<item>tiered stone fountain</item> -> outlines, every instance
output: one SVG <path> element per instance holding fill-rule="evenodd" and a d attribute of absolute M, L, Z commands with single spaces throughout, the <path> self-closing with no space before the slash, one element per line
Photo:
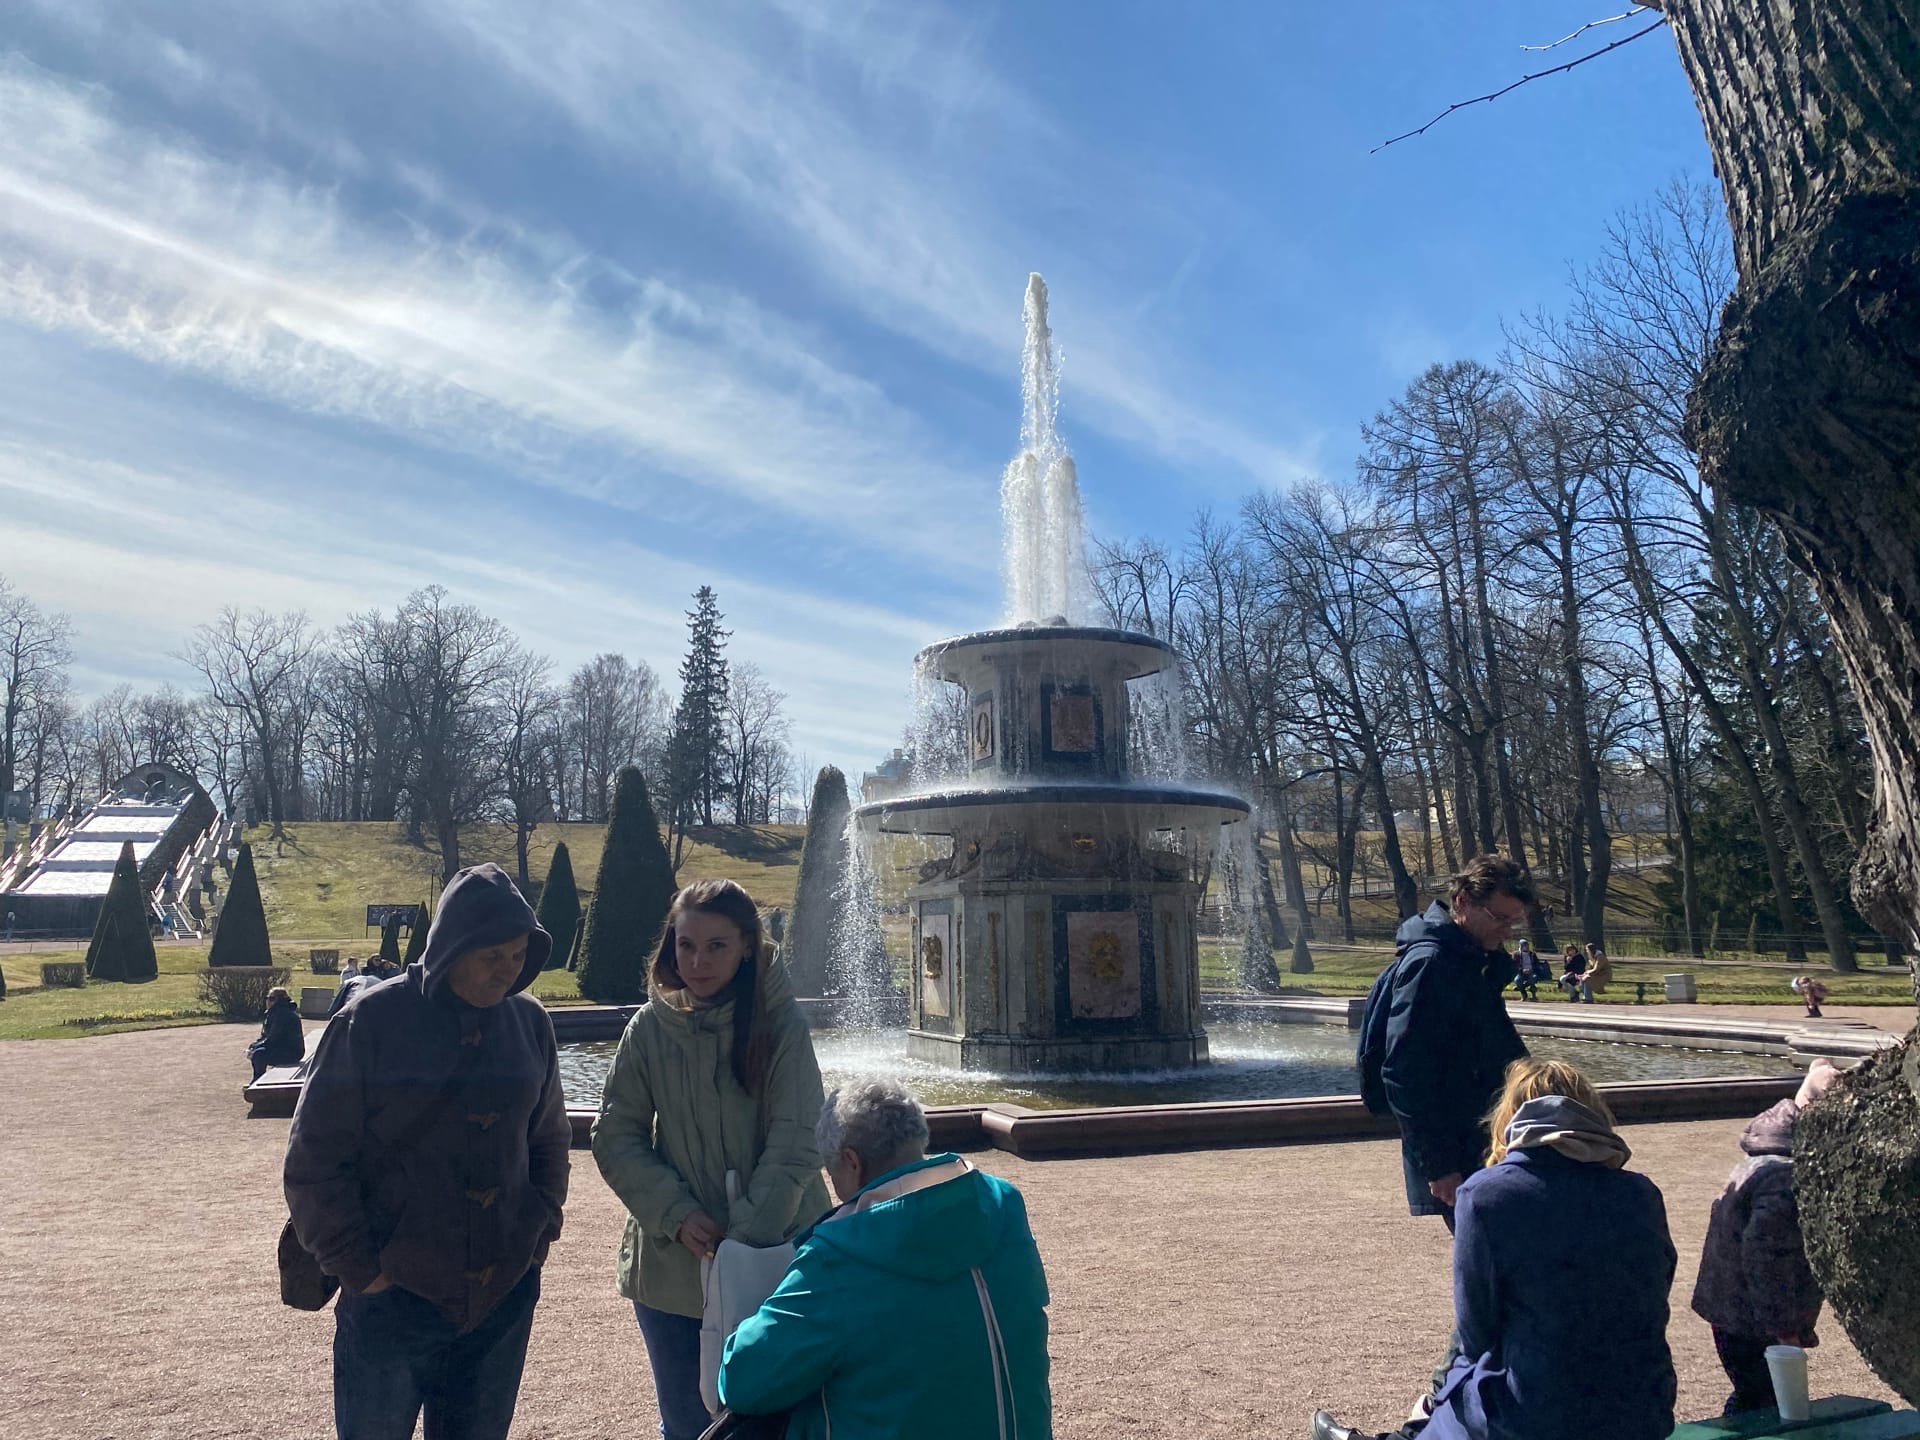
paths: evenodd
<path fill-rule="evenodd" d="M 967 728 L 957 776 L 857 809 L 858 824 L 885 833 L 951 836 L 951 854 L 926 865 L 909 896 L 914 961 L 908 1053 L 935 1062 L 1008 1073 L 1189 1067 L 1207 1061 L 1207 1040 L 1200 1021 L 1194 853 L 1217 844 L 1222 826 L 1245 820 L 1248 802 L 1230 793 L 1134 776 L 1130 682 L 1177 667 L 1173 647 L 1148 634 L 1071 624 L 1082 567 L 1077 476 L 1054 427 L 1057 393 L 1044 282 L 1034 274 L 1027 288 L 1023 447 L 1002 484 L 1011 625 L 936 642 L 917 657 L 924 674 L 964 687 Z"/>

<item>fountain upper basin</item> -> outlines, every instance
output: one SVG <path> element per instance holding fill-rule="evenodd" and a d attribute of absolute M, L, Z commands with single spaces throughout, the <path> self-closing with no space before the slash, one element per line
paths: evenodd
<path fill-rule="evenodd" d="M 937 663 L 941 678 L 972 687 L 973 678 L 999 668 L 1095 671 L 1121 681 L 1141 678 L 1173 668 L 1179 653 L 1167 642 L 1143 633 L 1114 628 L 1044 623 L 995 628 L 943 639 L 922 649 L 915 662 L 924 669 Z"/>
<path fill-rule="evenodd" d="M 1056 834 L 1105 834 L 1218 826 L 1244 820 L 1250 812 L 1249 801 L 1232 793 L 1176 784 L 1117 781 L 1062 781 L 1039 779 L 1028 782 L 946 787 L 864 804 L 853 811 L 861 824 L 894 834 L 947 835 L 994 830 L 1009 820 L 1028 833 L 1039 828 L 1032 807 L 1048 806 L 1043 829 Z"/>

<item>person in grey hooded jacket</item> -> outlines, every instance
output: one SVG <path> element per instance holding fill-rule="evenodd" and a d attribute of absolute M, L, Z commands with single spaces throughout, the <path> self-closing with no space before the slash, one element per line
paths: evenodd
<path fill-rule="evenodd" d="M 1710 1324 L 1718 1356 L 1734 1387 L 1723 1407 L 1727 1415 L 1772 1406 L 1774 1394 L 1765 1352 L 1769 1345 L 1784 1344 L 1809 1348 L 1819 1343 L 1815 1328 L 1824 1298 L 1806 1257 L 1793 1184 L 1793 1135 L 1801 1111 L 1820 1097 L 1841 1074 L 1829 1060 L 1816 1059 L 1795 1097 L 1780 1101 L 1749 1123 L 1738 1142 L 1746 1155 L 1713 1205 L 1691 1305 Z"/>
<path fill-rule="evenodd" d="M 511 1422 L 544 1259 L 561 1226 L 571 1133 L 562 1098 L 552 1025 L 540 1003 L 523 994 L 548 959 L 551 940 L 506 873 L 490 863 L 458 872 L 441 896 L 423 956 L 401 974 L 361 992 L 329 1023 L 315 1051 L 290 1134 L 283 1179 L 296 1234 L 324 1270 L 342 1281 L 334 1345 L 335 1418 L 340 1440 L 406 1440 L 422 1411 L 432 1440 L 504 1440 Z"/>

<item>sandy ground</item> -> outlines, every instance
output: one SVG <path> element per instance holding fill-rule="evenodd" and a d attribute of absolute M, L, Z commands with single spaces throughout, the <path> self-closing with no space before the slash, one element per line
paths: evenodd
<path fill-rule="evenodd" d="M 305 1437 L 330 1434 L 330 1316 L 289 1311 L 278 1303 L 273 1246 L 285 1213 L 277 1175 L 288 1122 L 243 1119 L 244 1046 L 253 1027 L 220 1026 L 57 1041 L 0 1043 L 0 1433 L 12 1440 L 145 1440 L 149 1437 Z M 1105 1160 L 1025 1162 L 991 1151 L 974 1159 L 1024 1189 L 1051 1282 L 1056 1433 L 1063 1437 L 1304 1437 L 1311 1410 L 1324 1404 L 1354 1423 L 1395 1424 L 1443 1338 L 1451 1315 L 1444 1229 L 1405 1215 L 1394 1144 L 1367 1142 Z M 527 1437 L 636 1437 L 654 1434 L 651 1388 L 631 1312 L 613 1290 L 613 1255 L 622 1215 L 584 1153 L 578 1151 L 566 1232 L 548 1266 L 515 1433 Z M 1725 1389 L 1706 1328 L 1686 1308 L 1709 1205 L 1736 1156 L 1737 1121 L 1632 1127 L 1635 1162 L 1663 1187 L 1681 1260 L 1671 1329 L 1685 1417 L 1716 1413 Z M 1891 1397 L 1832 1325 L 1813 1363 L 1815 1390 Z"/>

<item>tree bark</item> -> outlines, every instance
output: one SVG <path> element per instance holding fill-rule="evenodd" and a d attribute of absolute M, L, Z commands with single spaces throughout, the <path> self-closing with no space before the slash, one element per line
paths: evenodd
<path fill-rule="evenodd" d="M 1886 936 L 1920 945 L 1920 460 L 1920 88 L 1920 18 L 1913 0 L 1663 0 L 1728 202 L 1740 278 L 1712 354 L 1690 400 L 1689 431 L 1705 477 L 1723 499 L 1755 505 L 1774 518 L 1817 589 L 1861 705 L 1875 766 L 1874 808 L 1869 840 L 1854 866 L 1853 899 Z M 1905 1055 L 1887 1051 L 1847 1082 L 1844 1099 L 1811 1106 L 1795 1142 L 1807 1253 L 1833 1308 L 1863 1356 L 1910 1404 L 1920 1397 L 1920 1249 L 1913 1232 L 1915 1050 L 1910 1036 Z"/>
<path fill-rule="evenodd" d="M 1883 932 L 1920 946 L 1920 657 L 1920 304 L 1920 95 L 1912 81 L 1920 56 L 1920 24 L 1910 0 L 1666 0 L 1665 5 L 1726 194 L 1740 278 L 1712 357 L 1692 398 L 1689 426 L 1706 477 L 1722 498 L 1754 505 L 1774 517 L 1818 591 L 1861 704 L 1875 762 L 1872 832 L 1854 871 L 1854 899 Z"/>

